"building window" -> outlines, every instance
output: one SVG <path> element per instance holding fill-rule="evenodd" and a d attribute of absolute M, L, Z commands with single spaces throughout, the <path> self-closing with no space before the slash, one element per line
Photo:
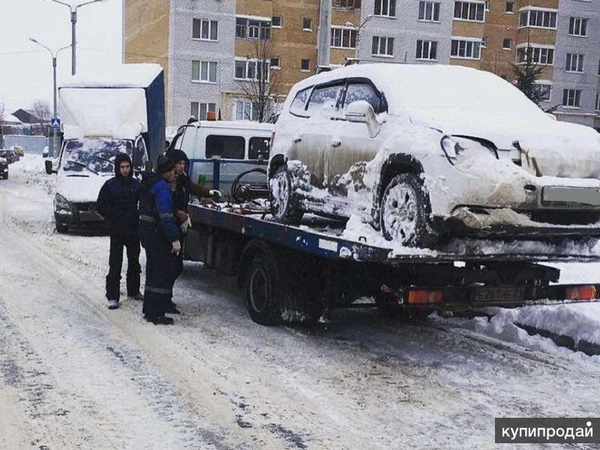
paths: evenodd
<path fill-rule="evenodd" d="M 588 19 L 573 17 L 571 16 L 569 26 L 569 35 L 577 36 L 581 36 L 583 37 L 587 36 L 587 27 Z"/>
<path fill-rule="evenodd" d="M 553 65 L 554 52 L 554 48 L 546 47 L 525 46 L 526 47 L 517 48 L 517 64 L 527 63 L 527 62 L 540 64 L 545 65 Z"/>
<path fill-rule="evenodd" d="M 580 108 L 580 104 L 581 90 L 571 89 L 563 89 L 563 100 L 562 105 L 567 107 Z"/>
<path fill-rule="evenodd" d="M 372 55 L 377 56 L 393 56 L 393 49 L 394 39 L 390 37 L 386 37 L 374 36 L 372 42 Z"/>
<path fill-rule="evenodd" d="M 511 49 L 512 47 L 512 39 L 508 38 L 504 38 L 502 48 L 505 49 Z"/>
<path fill-rule="evenodd" d="M 553 11 L 539 10 L 533 9 L 529 9 L 520 12 L 519 17 L 519 27 L 534 27 L 556 29 L 557 12 Z"/>
<path fill-rule="evenodd" d="M 252 101 L 243 100 L 245 101 L 235 101 L 235 116 L 236 120 L 251 120 L 258 121 L 258 116 L 256 112 L 253 107 Z"/>
<path fill-rule="evenodd" d="M 199 120 L 207 120 L 207 113 L 209 112 L 216 113 L 216 103 L 207 103 L 191 102 L 191 115 Z"/>
<path fill-rule="evenodd" d="M 396 0 L 375 0 L 374 11 L 374 15 L 379 16 L 395 17 L 396 5 Z"/>
<path fill-rule="evenodd" d="M 484 20 L 484 11 L 485 7 L 484 3 L 465 2 L 461 1 L 455 1 L 454 14 L 454 19 L 483 22 Z"/>
<path fill-rule="evenodd" d="M 596 97 L 595 110 L 598 111 L 600 111 L 600 96 L 597 92 Z"/>
<path fill-rule="evenodd" d="M 437 41 L 421 40 L 417 40 L 416 53 L 416 59 L 421 60 L 437 60 Z"/>
<path fill-rule="evenodd" d="M 345 8 L 360 8 L 361 6 L 361 0 L 333 0 L 333 3 L 332 3 L 334 7 Z"/>
<path fill-rule="evenodd" d="M 196 61 L 192 61 L 192 81 L 209 82 L 216 83 L 217 79 L 217 62 Z"/>
<path fill-rule="evenodd" d="M 210 40 L 215 42 L 218 38 L 218 22 L 209 20 L 201 19 L 197 19 L 193 18 L 193 39 Z"/>
<path fill-rule="evenodd" d="M 282 27 L 282 20 L 281 16 L 272 16 L 272 20 L 271 25 L 272 27 L 276 27 L 278 28 Z"/>
<path fill-rule="evenodd" d="M 511 1 L 505 3 L 505 12 L 508 13 L 514 13 L 515 9 L 515 2 Z"/>
<path fill-rule="evenodd" d="M 310 60 L 308 59 L 301 59 L 301 71 L 310 71 Z"/>
<path fill-rule="evenodd" d="M 584 72 L 584 54 L 567 53 L 566 60 L 566 72 Z"/>
<path fill-rule="evenodd" d="M 534 91 L 539 95 L 540 100 L 545 101 L 549 101 L 550 99 L 551 90 L 552 86 L 550 84 L 546 84 L 536 83 L 533 87 Z"/>
<path fill-rule="evenodd" d="M 269 77 L 269 62 L 247 59 L 235 59 L 235 79 L 241 80 L 260 81 L 258 80 L 268 81 Z"/>
<path fill-rule="evenodd" d="M 281 67 L 280 62 L 280 58 L 278 57 L 274 57 L 270 59 L 270 68 L 273 69 L 280 69 Z"/>
<path fill-rule="evenodd" d="M 246 18 L 236 18 L 236 38 L 253 39 L 259 39 L 266 40 L 270 39 L 270 31 L 271 23 L 268 21 L 254 20 Z"/>
<path fill-rule="evenodd" d="M 331 47 L 338 48 L 343 48 L 352 49 L 356 48 L 357 29 L 347 28 L 331 27 Z"/>
<path fill-rule="evenodd" d="M 480 59 L 481 53 L 481 40 L 472 40 L 456 39 L 452 39 L 451 48 L 451 57 L 465 59 Z"/>
<path fill-rule="evenodd" d="M 308 18 L 303 18 L 303 30 L 306 31 L 312 31 L 312 19 Z"/>
<path fill-rule="evenodd" d="M 422 21 L 426 21 L 439 22 L 440 8 L 440 2 L 424 1 L 419 1 L 419 14 L 418 19 Z"/>

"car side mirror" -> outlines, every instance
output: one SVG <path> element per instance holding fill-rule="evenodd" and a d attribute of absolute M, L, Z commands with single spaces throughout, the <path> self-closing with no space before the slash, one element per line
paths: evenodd
<path fill-rule="evenodd" d="M 57 173 L 57 171 L 53 169 L 53 161 L 49 159 L 48 159 L 46 160 L 45 161 L 45 167 L 46 173 L 50 175 L 53 174 Z"/>
<path fill-rule="evenodd" d="M 364 123 L 366 124 L 371 138 L 376 137 L 380 130 L 380 126 L 377 120 L 375 112 L 371 104 L 363 100 L 359 100 L 348 105 L 346 109 L 345 117 L 347 122 Z"/>

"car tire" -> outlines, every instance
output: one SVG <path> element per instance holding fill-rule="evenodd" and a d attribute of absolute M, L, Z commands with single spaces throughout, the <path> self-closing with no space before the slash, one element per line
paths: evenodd
<path fill-rule="evenodd" d="M 293 192 L 293 183 L 292 176 L 284 164 L 278 168 L 273 176 L 269 181 L 269 188 L 271 208 L 272 213 L 275 220 L 281 223 L 295 225 L 300 223 L 304 212 L 300 210 L 297 199 Z"/>
<path fill-rule="evenodd" d="M 433 247 L 438 241 L 430 222 L 430 206 L 429 199 L 422 182 L 418 175 L 411 173 L 404 173 L 394 177 L 386 187 L 382 196 L 380 206 L 380 221 L 382 233 L 386 240 L 393 241 L 407 247 Z"/>
<path fill-rule="evenodd" d="M 270 326 L 277 325 L 282 322 L 280 310 L 281 302 L 281 291 L 278 278 L 278 272 L 274 265 L 274 261 L 265 253 L 257 253 L 250 262 L 244 281 L 246 309 L 254 322 L 261 325 Z"/>
<path fill-rule="evenodd" d="M 59 233 L 67 233 L 68 231 L 68 225 L 58 222 L 56 222 L 56 231 Z"/>

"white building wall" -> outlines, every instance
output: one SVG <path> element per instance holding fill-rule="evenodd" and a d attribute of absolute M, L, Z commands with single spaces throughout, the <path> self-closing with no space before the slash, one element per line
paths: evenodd
<path fill-rule="evenodd" d="M 365 23 L 359 31 L 358 59 L 381 62 L 414 63 L 431 64 L 431 62 L 416 60 L 416 44 L 419 39 L 437 41 L 437 64 L 450 64 L 450 50 L 452 30 L 452 21 L 454 2 L 446 0 L 439 0 L 440 6 L 440 22 L 434 22 L 418 21 L 419 0 L 396 0 L 396 18 L 374 16 L 375 0 L 363 0 L 361 12 L 361 23 Z M 394 37 L 394 53 L 393 58 L 372 56 L 372 42 L 373 36 Z M 373 17 L 366 22 L 365 21 L 370 13 Z"/>
<path fill-rule="evenodd" d="M 230 90 L 233 82 L 234 68 L 235 24 L 235 0 L 171 0 L 170 49 L 169 72 L 169 108 L 167 116 L 168 126 L 176 126 L 184 124 L 191 116 L 191 102 L 208 103 L 216 103 L 217 112 L 222 106 L 221 92 Z M 192 82 L 192 60 L 217 62 L 217 83 L 199 82 Z M 193 39 L 192 30 L 194 18 L 218 21 L 218 41 L 209 41 Z"/>

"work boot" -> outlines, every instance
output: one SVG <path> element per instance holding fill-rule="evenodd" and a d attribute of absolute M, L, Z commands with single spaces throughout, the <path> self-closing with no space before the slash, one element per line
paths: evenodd
<path fill-rule="evenodd" d="M 147 314 L 143 316 L 145 320 L 152 323 L 156 325 L 160 324 L 163 325 L 170 325 L 174 324 L 174 319 L 163 315 L 151 315 Z"/>
<path fill-rule="evenodd" d="M 181 312 L 177 309 L 177 305 L 173 302 L 171 301 L 167 306 L 165 313 L 176 314 L 181 314 Z"/>
<path fill-rule="evenodd" d="M 139 291 L 138 293 L 137 293 L 133 295 L 129 295 L 128 297 L 138 301 L 143 301 L 144 297 Z"/>
<path fill-rule="evenodd" d="M 108 300 L 108 308 L 112 310 L 120 308 L 119 307 L 119 300 Z"/>

